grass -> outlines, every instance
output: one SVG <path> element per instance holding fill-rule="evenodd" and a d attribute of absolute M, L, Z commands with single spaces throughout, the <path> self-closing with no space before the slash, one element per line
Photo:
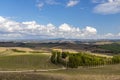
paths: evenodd
<path fill-rule="evenodd" d="M 52 64 L 49 59 L 50 57 L 50 55 L 42 54 L 43 53 L 39 54 L 41 53 L 37 54 L 31 54 L 33 53 L 28 54 L 24 53 L 21 55 L 8 55 L 0 56 L 0 70 L 22 70 L 27 69 L 25 70 L 32 69 L 45 69 L 58 68 L 59 66 Z"/>
<path fill-rule="evenodd" d="M 87 68 L 71 69 L 58 71 L 42 72 L 25 73 L 0 73 L 0 80 L 120 80 L 120 64 L 115 64 L 117 65 L 107 65 L 102 67 L 92 68 Z"/>
<path fill-rule="evenodd" d="M 120 64 L 116 64 L 112 65 L 108 65 L 101 67 L 101 66 L 93 68 L 89 67 L 90 68 L 83 67 L 85 68 L 82 67 L 78 69 L 70 69 L 58 71 L 54 71 L 45 73 L 44 75 L 46 75 L 46 77 L 50 76 L 54 78 L 58 78 L 56 79 L 52 79 L 55 80 L 120 80 Z"/>
<path fill-rule="evenodd" d="M 93 75 L 120 75 L 120 64 L 115 64 L 113 65 L 108 65 L 93 67 L 81 67 L 78 69 L 70 69 L 70 68 L 66 70 L 56 71 L 52 72 L 55 73 L 67 74 L 72 75 L 82 74 Z"/>

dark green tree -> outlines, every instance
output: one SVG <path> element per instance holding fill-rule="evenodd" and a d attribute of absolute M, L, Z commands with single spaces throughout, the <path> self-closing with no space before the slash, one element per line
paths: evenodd
<path fill-rule="evenodd" d="M 57 64 L 57 52 L 56 51 L 52 51 L 51 60 L 52 63 Z"/>
<path fill-rule="evenodd" d="M 113 56 L 112 61 L 114 63 L 120 63 L 120 55 L 115 55 L 117 56 Z"/>
<path fill-rule="evenodd" d="M 78 68 L 79 64 L 78 57 L 76 57 L 75 53 L 74 55 L 70 55 L 69 58 L 69 64 L 68 62 L 69 66 L 69 67 L 74 68 Z"/>

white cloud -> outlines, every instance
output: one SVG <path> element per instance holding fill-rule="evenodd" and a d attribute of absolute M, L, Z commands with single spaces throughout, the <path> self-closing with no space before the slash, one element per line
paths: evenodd
<path fill-rule="evenodd" d="M 79 0 L 69 0 L 69 1 L 66 6 L 68 7 L 72 7 L 78 4 L 79 2 Z"/>
<path fill-rule="evenodd" d="M 95 14 L 96 13 L 103 14 L 113 14 L 120 13 L 120 0 L 108 0 L 107 2 L 97 5 L 94 9 Z"/>
<path fill-rule="evenodd" d="M 0 16 L 0 21 L 2 24 L 5 20 L 6 19 Z"/>
<path fill-rule="evenodd" d="M 57 27 L 50 23 L 46 25 L 42 25 L 35 22 L 36 21 L 21 22 L 22 23 L 11 20 L 8 19 L 0 16 L 0 36 L 3 35 L 5 36 L 3 37 L 8 36 L 14 37 L 13 36 L 13 34 L 16 38 L 18 35 L 18 39 L 21 35 L 21 37 L 24 36 L 22 37 L 26 36 L 30 36 L 47 37 L 49 36 L 51 38 L 83 38 L 89 36 L 95 35 L 97 32 L 97 30 L 96 29 L 92 27 L 87 27 L 89 26 L 85 27 L 87 28 L 81 29 L 77 27 L 74 27 L 70 25 L 65 23 L 60 25 L 60 26 Z"/>
<path fill-rule="evenodd" d="M 71 25 L 69 25 L 65 23 L 60 26 L 59 27 L 60 30 L 63 31 L 71 31 L 72 28 L 69 26 Z"/>
<path fill-rule="evenodd" d="M 97 35 L 98 38 L 101 39 L 120 39 L 120 33 L 116 34 L 110 33 L 106 33 L 108 34 L 101 35 Z"/>
<path fill-rule="evenodd" d="M 101 35 L 97 34 L 97 32 L 96 28 L 89 26 L 84 27 L 86 28 L 80 29 L 79 27 L 75 27 L 70 25 L 66 23 L 59 25 L 61 26 L 56 26 L 50 23 L 46 25 L 39 24 L 35 21 L 19 22 L 14 21 L 3 17 L 1 15 L 0 18 L 0 38 L 3 39 L 3 38 L 5 39 L 10 38 L 8 39 L 15 38 L 61 38 L 76 39 L 81 39 L 85 38 L 84 39 L 88 38 L 92 39 L 103 38 L 120 38 L 120 33 L 116 34 L 117 35 L 110 33 L 103 35 Z"/>
<path fill-rule="evenodd" d="M 104 36 L 108 37 L 112 37 L 115 36 L 111 33 L 108 33 Z"/>
<path fill-rule="evenodd" d="M 90 33 L 95 34 L 97 33 L 97 30 L 95 28 L 88 26 L 87 26 L 85 30 Z"/>

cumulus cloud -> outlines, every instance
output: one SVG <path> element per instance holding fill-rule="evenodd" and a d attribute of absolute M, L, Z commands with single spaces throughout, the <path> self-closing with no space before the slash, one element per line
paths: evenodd
<path fill-rule="evenodd" d="M 105 14 L 113 14 L 120 13 L 120 0 L 107 0 L 107 2 L 102 3 L 98 5 L 94 8 L 94 12 L 96 13 Z"/>
<path fill-rule="evenodd" d="M 78 4 L 79 2 L 79 0 L 69 0 L 69 1 L 66 6 L 68 7 L 72 7 Z"/>
<path fill-rule="evenodd" d="M 71 31 L 73 29 L 70 27 L 71 26 L 65 23 L 63 24 L 59 27 L 59 30 L 64 31 Z"/>
<path fill-rule="evenodd" d="M 109 37 L 113 37 L 115 36 L 111 33 L 108 33 L 104 36 Z"/>
<path fill-rule="evenodd" d="M 56 26 L 50 23 L 46 25 L 39 24 L 35 21 L 19 22 L 14 21 L 10 19 L 0 16 L 0 38 L 3 39 L 15 39 L 24 38 L 22 39 L 31 38 L 31 39 L 35 38 L 39 39 L 40 38 L 46 38 L 44 39 L 51 38 L 60 38 L 75 39 L 98 39 L 105 38 L 103 39 L 112 38 L 120 38 L 120 33 L 116 34 L 117 35 L 110 33 L 109 33 L 102 35 L 97 34 L 97 32 L 96 28 L 89 26 L 84 27 L 86 28 L 81 29 L 78 27 L 72 26 L 66 23 L 61 24 L 60 26 Z"/>
<path fill-rule="evenodd" d="M 98 31 L 94 28 L 89 26 L 87 26 L 85 30 L 87 31 L 85 32 L 88 32 L 92 34 L 96 34 L 97 32 Z"/>
<path fill-rule="evenodd" d="M 97 35 L 97 38 L 100 39 L 120 39 L 120 33 L 115 34 L 111 33 L 106 33 L 108 34 L 101 35 Z"/>
<path fill-rule="evenodd" d="M 1 16 L 0 17 L 0 36 L 3 37 L 10 37 L 10 38 L 14 37 L 18 38 L 21 37 L 25 38 L 24 37 L 36 36 L 39 37 L 43 36 L 41 37 L 57 38 L 84 38 L 88 36 L 92 36 L 97 34 L 97 30 L 95 28 L 88 26 L 83 29 L 77 28 L 79 27 L 74 27 L 70 25 L 65 23 L 60 25 L 61 26 L 56 26 L 50 23 L 46 25 L 39 24 L 35 21 L 22 22 L 18 22 L 5 18 Z"/>

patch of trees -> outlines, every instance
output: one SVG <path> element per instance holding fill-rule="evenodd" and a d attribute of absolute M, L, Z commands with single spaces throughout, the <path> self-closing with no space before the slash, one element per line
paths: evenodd
<path fill-rule="evenodd" d="M 98 46 L 98 48 L 104 49 L 110 51 L 110 53 L 112 53 L 116 54 L 120 53 L 120 44 L 114 43 L 110 44 L 106 44 Z"/>
<path fill-rule="evenodd" d="M 120 56 L 113 56 L 113 58 L 109 58 L 97 56 L 82 52 L 78 53 L 73 53 L 65 52 L 53 51 L 52 54 L 51 58 L 51 62 L 55 64 L 59 64 L 63 65 L 67 67 L 74 68 L 78 68 L 80 66 L 95 66 L 106 65 L 111 64 L 120 63 Z"/>

